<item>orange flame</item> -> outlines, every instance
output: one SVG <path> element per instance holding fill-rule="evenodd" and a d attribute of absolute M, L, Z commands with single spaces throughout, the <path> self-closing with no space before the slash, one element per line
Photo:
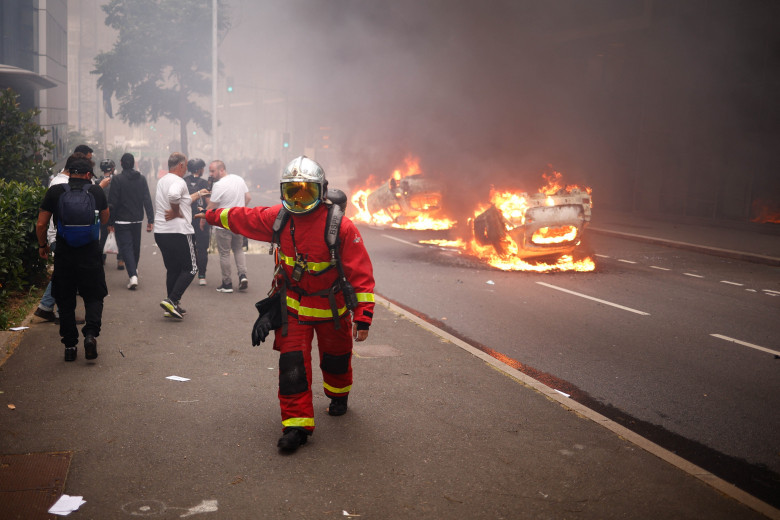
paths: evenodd
<path fill-rule="evenodd" d="M 427 200 L 424 196 L 416 197 L 410 201 L 410 205 L 419 213 L 404 219 L 403 222 L 397 222 L 395 218 L 383 209 L 373 213 L 369 211 L 367 201 L 370 194 L 383 185 L 386 181 L 377 181 L 374 175 L 371 175 L 364 188 L 357 191 L 353 194 L 351 200 L 358 213 L 352 219 L 379 226 L 389 226 L 400 229 L 423 230 L 442 230 L 451 229 L 457 222 L 446 218 L 434 218 L 424 213 L 434 206 L 438 206 L 440 202 L 437 198 L 433 200 Z M 419 159 L 409 156 L 404 159 L 405 169 L 395 169 L 390 177 L 397 182 L 406 177 L 421 174 Z"/>
<path fill-rule="evenodd" d="M 569 242 L 575 239 L 577 235 L 577 227 L 568 225 L 564 226 L 551 228 L 547 227 L 543 227 L 537 230 L 532 236 L 531 241 L 536 244 L 548 244 Z"/>
<path fill-rule="evenodd" d="M 492 266 L 504 270 L 514 270 L 540 272 L 563 271 L 575 271 L 586 272 L 595 270 L 595 262 L 590 257 L 575 261 L 571 255 L 562 255 L 553 263 L 531 262 L 524 260 L 518 256 L 520 248 L 508 233 L 502 239 L 501 245 L 506 254 L 499 255 L 493 246 L 479 244 L 474 238 L 462 249 L 483 260 Z M 526 224 L 526 212 L 530 206 L 528 195 L 523 192 L 497 191 L 491 190 L 490 201 L 501 213 L 506 223 L 507 231 Z M 574 226 L 567 225 L 559 227 L 542 227 L 532 235 L 531 242 L 535 244 L 558 244 L 574 241 L 577 237 L 578 229 Z M 548 183 L 537 190 L 539 193 L 547 196 L 544 202 L 548 207 L 557 204 L 552 196 L 564 192 L 570 193 L 575 189 L 589 193 L 593 191 L 589 188 L 580 188 L 575 185 L 569 185 L 564 188 L 561 182 L 561 172 L 554 172 L 542 176 Z M 474 213 L 475 217 L 483 213 L 490 206 L 483 206 Z"/>
<path fill-rule="evenodd" d="M 771 223 L 780 224 L 780 203 L 776 202 L 772 202 L 762 199 L 755 199 L 752 204 L 751 209 L 752 219 L 751 217 L 751 222 L 762 223 Z"/>

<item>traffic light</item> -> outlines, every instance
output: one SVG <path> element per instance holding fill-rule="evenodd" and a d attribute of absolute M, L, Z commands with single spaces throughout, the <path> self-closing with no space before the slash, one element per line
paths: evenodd
<path fill-rule="evenodd" d="M 290 138 L 290 133 L 288 132 L 284 132 L 283 135 L 283 141 L 282 145 L 285 149 L 289 148 Z"/>
<path fill-rule="evenodd" d="M 233 91 L 233 78 L 231 77 L 227 77 L 227 82 L 226 89 L 228 93 L 232 93 Z"/>

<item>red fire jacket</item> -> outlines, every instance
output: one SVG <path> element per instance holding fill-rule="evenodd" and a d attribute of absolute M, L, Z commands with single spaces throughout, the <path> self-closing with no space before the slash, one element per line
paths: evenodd
<path fill-rule="evenodd" d="M 327 218 L 327 206 L 323 204 L 307 215 L 291 215 L 280 234 L 279 260 L 290 282 L 287 293 L 288 312 L 304 322 L 332 320 L 333 316 L 327 296 L 302 296 L 290 287 L 302 289 L 307 294 L 329 289 L 338 277 L 338 270 L 330 265 L 330 253 L 325 240 L 325 230 Z M 358 305 L 354 312 L 354 322 L 371 325 L 374 307 L 374 282 L 372 265 L 361 236 L 351 220 L 344 216 L 341 222 L 339 233 L 339 253 L 347 279 L 352 285 L 357 295 Z M 219 226 L 252 239 L 268 242 L 273 240 L 273 225 L 282 204 L 270 207 L 237 207 L 225 209 L 219 208 L 206 212 L 206 219 L 210 224 Z M 292 275 L 297 253 L 304 256 L 306 269 L 299 282 L 293 280 Z M 347 311 L 341 291 L 335 294 L 339 317 Z"/>

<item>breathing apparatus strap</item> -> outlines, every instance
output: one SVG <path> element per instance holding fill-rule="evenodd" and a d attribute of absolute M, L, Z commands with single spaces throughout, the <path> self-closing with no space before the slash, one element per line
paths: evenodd
<path fill-rule="evenodd" d="M 328 218 L 325 233 L 325 239 L 329 249 L 331 265 L 336 267 L 338 272 L 337 284 L 344 295 L 345 303 L 349 311 L 354 311 L 357 307 L 358 302 L 354 289 L 346 277 L 341 259 L 338 253 L 338 236 L 342 219 L 344 215 L 344 211 L 341 206 L 335 204 L 331 204 L 328 209 Z"/>
<path fill-rule="evenodd" d="M 280 233 L 289 218 L 289 213 L 283 205 L 279 211 L 272 227 L 272 238 L 271 247 L 268 254 L 274 254 L 275 269 L 273 283 L 269 296 L 275 292 L 280 292 L 280 299 L 282 322 L 282 337 L 287 336 L 288 326 L 287 287 L 289 283 L 281 263 L 279 251 L 280 243 Z"/>

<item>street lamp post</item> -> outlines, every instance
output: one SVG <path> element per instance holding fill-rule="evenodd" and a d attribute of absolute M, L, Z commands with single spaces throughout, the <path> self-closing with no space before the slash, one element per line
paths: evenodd
<path fill-rule="evenodd" d="M 217 134 L 218 130 L 217 109 L 217 79 L 218 69 L 217 65 L 218 61 L 218 40 L 217 36 L 218 20 L 218 10 L 217 8 L 218 0 L 212 0 L 212 101 L 212 155 L 213 159 L 219 159 L 218 148 L 218 139 Z"/>

